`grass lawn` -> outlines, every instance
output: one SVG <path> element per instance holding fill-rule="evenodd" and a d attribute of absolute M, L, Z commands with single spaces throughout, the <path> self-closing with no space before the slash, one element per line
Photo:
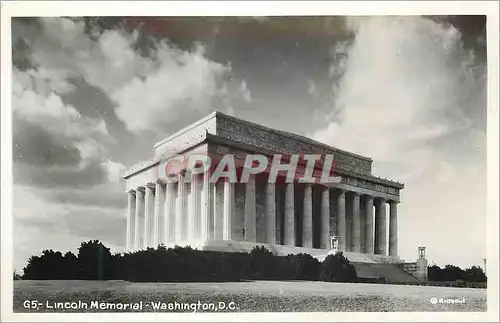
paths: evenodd
<path fill-rule="evenodd" d="M 196 307 L 198 312 L 215 311 L 269 312 L 291 311 L 300 312 L 349 311 L 476 311 L 486 311 L 486 289 L 478 289 L 420 286 L 388 285 L 293 281 L 265 281 L 218 283 L 132 283 L 121 281 L 14 281 L 14 312 L 126 312 L 137 311 L 170 312 L 193 312 L 192 305 L 181 305 L 185 303 L 202 303 Z M 107 309 L 67 309 L 47 308 L 59 302 L 77 302 L 89 304 L 93 301 L 115 304 L 128 304 L 142 302 L 142 309 Z M 430 301 L 433 297 L 439 299 L 459 299 L 463 302 L 451 304 L 440 303 L 433 305 Z M 154 307 L 176 302 L 180 306 L 189 306 L 175 310 L 166 308 L 160 309 Z M 31 309 L 24 306 L 25 301 L 38 301 L 38 309 Z M 225 304 L 226 308 L 222 308 L 220 302 Z"/>

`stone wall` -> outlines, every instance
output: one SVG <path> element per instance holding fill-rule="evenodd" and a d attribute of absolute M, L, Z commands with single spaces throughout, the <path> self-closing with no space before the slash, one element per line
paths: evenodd
<path fill-rule="evenodd" d="M 427 281 L 428 279 L 428 263 L 427 259 L 423 258 L 419 258 L 416 262 L 416 277 L 421 280 L 423 281 Z"/>
<path fill-rule="evenodd" d="M 419 258 L 416 262 L 406 263 L 401 263 L 401 265 L 400 265 L 403 270 L 407 272 L 421 281 L 428 281 L 428 263 L 427 259 Z"/>
<path fill-rule="evenodd" d="M 411 263 L 401 263 L 401 265 L 400 265 L 402 269 L 410 274 L 415 277 L 417 277 L 417 266 L 415 262 Z"/>

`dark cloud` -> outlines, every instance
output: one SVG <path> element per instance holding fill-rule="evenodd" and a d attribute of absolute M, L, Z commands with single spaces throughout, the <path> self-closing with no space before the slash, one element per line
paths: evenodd
<path fill-rule="evenodd" d="M 12 62 L 14 67 L 21 71 L 31 69 L 36 67 L 32 59 L 32 50 L 31 45 L 33 38 L 41 27 L 38 19 L 36 18 L 17 17 L 12 19 L 12 26 Z"/>
<path fill-rule="evenodd" d="M 310 16 L 308 17 L 268 17 L 264 19 L 256 19 L 252 17 L 136 17 L 124 18 L 124 25 L 133 29 L 138 27 L 142 28 L 149 34 L 160 37 L 175 38 L 179 37 L 188 38 L 201 38 L 217 36 L 236 38 L 246 38 L 250 37 L 261 38 L 293 37 L 310 36 L 336 36 L 346 34 L 345 23 L 345 17 L 341 16 Z"/>
<path fill-rule="evenodd" d="M 70 234 L 77 235 L 84 237 L 91 237 L 111 244 L 125 246 L 125 241 L 126 224 L 125 217 L 125 209 L 116 211 L 114 214 L 107 213 L 97 210 L 96 211 L 83 209 L 67 215 L 65 219 L 68 231 Z"/>
<path fill-rule="evenodd" d="M 77 166 L 81 160 L 80 152 L 70 141 L 63 137 L 56 137 L 48 132 L 38 125 L 29 123 L 21 120 L 16 120 L 13 124 L 13 158 L 15 163 L 27 164 L 39 167 L 46 167 L 58 165 L 63 166 Z"/>
<path fill-rule="evenodd" d="M 461 32 L 463 44 L 467 48 L 473 49 L 475 54 L 479 60 L 484 61 L 486 60 L 487 51 L 486 50 L 487 46 L 486 27 L 486 15 L 456 15 L 454 16 L 428 16 L 428 18 L 437 22 L 447 25 L 452 25 Z"/>
<path fill-rule="evenodd" d="M 449 15 L 447 16 L 429 16 L 429 18 L 439 22 L 447 23 L 452 25 L 459 29 L 463 35 L 468 35 L 472 34 L 474 35 L 485 32 L 486 28 L 486 15 Z"/>
<path fill-rule="evenodd" d="M 79 208 L 56 216 L 46 217 L 16 218 L 16 227 L 23 228 L 35 228 L 47 234 L 63 234 L 75 237 L 81 237 L 81 239 L 97 239 L 113 245 L 124 245 L 125 239 L 125 230 L 126 224 L 121 214 L 126 214 L 121 210 L 117 210 L 110 212 L 96 208 Z M 19 231 L 15 234 L 24 234 Z"/>
<path fill-rule="evenodd" d="M 64 168 L 66 167 L 39 167 L 31 165 L 15 164 L 13 173 L 14 177 L 14 182 L 18 184 L 24 184 L 32 186 L 50 188 L 66 187 L 79 188 L 83 188 L 100 184 L 108 181 L 108 175 L 105 167 L 98 163 L 92 162 L 84 167 L 83 169 L 72 167 Z"/>
<path fill-rule="evenodd" d="M 62 189 L 47 191 L 45 192 L 46 199 L 58 203 L 73 205 L 89 206 L 89 205 L 107 208 L 124 208 L 126 203 L 124 196 L 124 189 L 122 186 L 115 183 L 108 184 L 96 186 L 89 189 L 82 190 L 66 189 Z"/>

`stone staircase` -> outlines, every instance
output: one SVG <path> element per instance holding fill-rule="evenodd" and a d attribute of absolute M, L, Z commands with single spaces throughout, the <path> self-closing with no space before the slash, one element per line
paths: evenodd
<path fill-rule="evenodd" d="M 384 263 L 380 263 L 356 262 L 351 262 L 354 266 L 360 279 L 366 281 L 371 281 L 384 280 L 388 282 L 396 283 L 409 282 L 418 282 L 419 280 L 415 277 L 409 273 L 405 271 L 399 266 L 395 264 Z"/>
<path fill-rule="evenodd" d="M 357 272 L 358 277 L 363 281 L 370 282 L 379 282 L 381 280 L 394 283 L 413 282 L 418 282 L 417 278 L 405 270 L 404 261 L 396 257 L 392 257 L 377 255 L 371 255 L 354 252 L 344 252 L 343 254 L 354 266 Z M 323 261 L 326 255 L 317 257 L 318 260 Z"/>

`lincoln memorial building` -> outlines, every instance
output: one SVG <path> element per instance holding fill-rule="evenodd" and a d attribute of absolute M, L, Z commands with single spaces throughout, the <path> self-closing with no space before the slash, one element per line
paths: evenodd
<path fill-rule="evenodd" d="M 263 126 L 220 113 L 216 112 L 184 128 L 153 146 L 153 157 L 132 167 L 124 172 L 128 202 L 126 238 L 127 249 L 131 251 L 162 245 L 168 246 L 190 246 L 197 249 L 233 252 L 246 252 L 258 245 L 263 245 L 277 255 L 308 253 L 314 256 L 326 255 L 332 249 L 343 251 L 350 260 L 362 262 L 378 261 L 388 263 L 398 263 L 398 205 L 404 184 L 372 175 L 372 159 L 332 147 L 305 137 Z M 327 185 L 303 183 L 297 180 L 283 181 L 283 173 L 278 174 L 276 182 L 268 182 L 269 173 L 264 172 L 250 177 L 247 182 L 232 182 L 228 180 L 210 181 L 210 172 L 199 174 L 190 173 L 183 167 L 166 167 L 170 158 L 180 155 L 186 157 L 194 154 L 209 156 L 215 162 L 227 155 L 232 155 L 240 165 L 247 154 L 259 154 L 271 157 L 277 154 L 298 155 L 310 154 L 333 156 L 333 172 L 337 180 Z"/>

